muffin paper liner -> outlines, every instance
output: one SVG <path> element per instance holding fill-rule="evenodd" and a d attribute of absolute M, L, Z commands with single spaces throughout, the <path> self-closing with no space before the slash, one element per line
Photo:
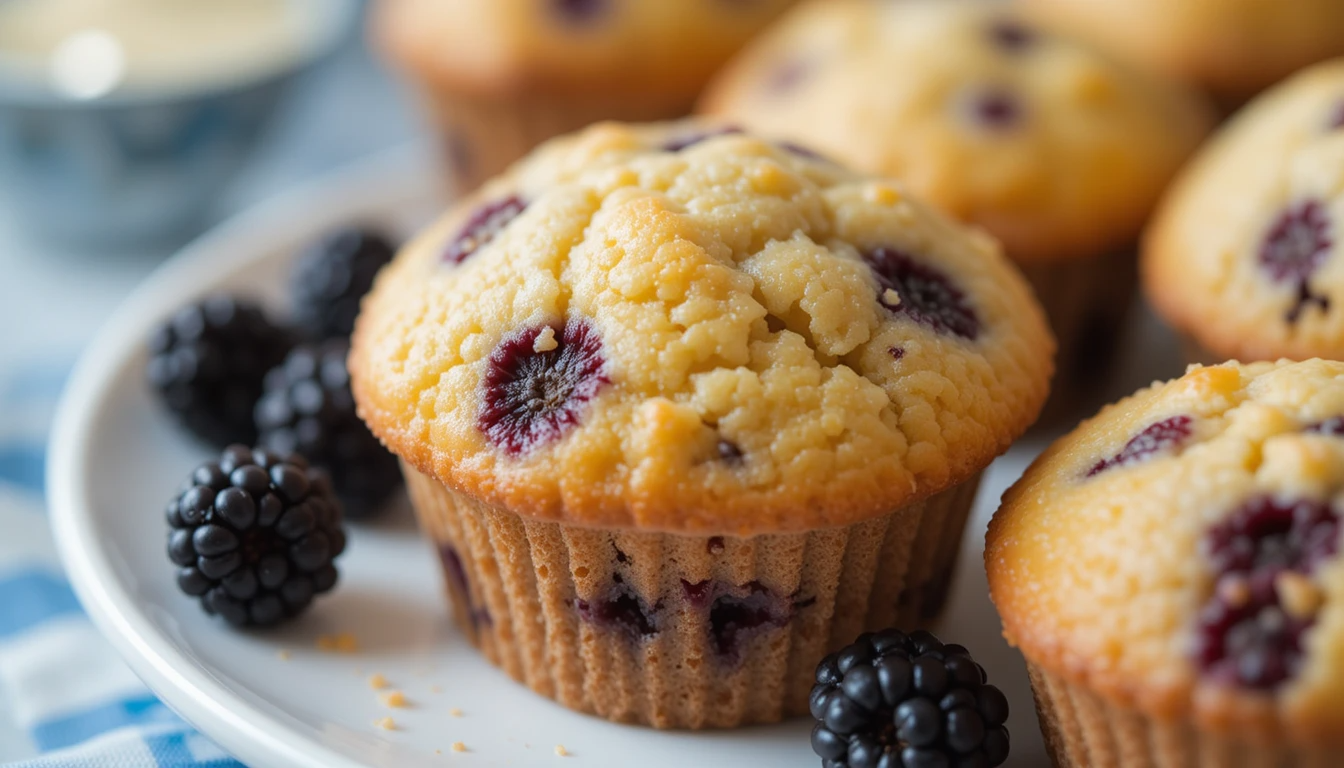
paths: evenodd
<path fill-rule="evenodd" d="M 1079 259 L 1021 267 L 1044 310 L 1058 342 L 1056 371 L 1051 394 L 1038 423 L 1048 426 L 1075 419 L 1084 411 L 1089 412 L 1101 403 L 1096 397 L 1114 368 L 1127 316 L 1137 291 L 1137 261 L 1133 249 L 1123 249 L 1099 258 Z"/>
<path fill-rule="evenodd" d="M 1233 740 L 1223 735 L 1200 731 L 1187 721 L 1163 721 L 1148 717 L 1133 709 L 1119 706 L 1028 661 L 1027 665 L 1043 735 L 1055 766 L 1086 768 L 1325 768 L 1342 764 L 1337 750 L 1304 748 L 1281 744 L 1257 744 Z"/>
<path fill-rule="evenodd" d="M 941 608 L 980 476 L 879 518 L 837 528 L 740 538 L 592 528 L 528 519 L 456 492 L 403 464 L 411 497 L 424 531 L 437 545 L 456 621 L 487 658 L 520 682 L 572 709 L 619 721 L 669 728 L 718 728 L 773 721 L 805 712 L 816 665 L 825 654 L 852 641 L 861 631 L 921 624 Z"/>
<path fill-rule="evenodd" d="M 688 113 L 690 104 L 668 105 L 661 100 L 644 103 L 636 99 L 609 95 L 570 98 L 534 96 L 488 98 L 428 91 L 422 94 L 431 118 L 443 137 L 443 152 L 453 192 L 460 196 L 472 191 L 549 138 L 574 131 L 601 120 L 617 120 L 640 122 L 676 118 Z"/>

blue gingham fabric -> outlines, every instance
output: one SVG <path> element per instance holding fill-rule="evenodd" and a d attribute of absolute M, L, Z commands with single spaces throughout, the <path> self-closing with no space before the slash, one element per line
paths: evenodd
<path fill-rule="evenodd" d="M 9 768 L 243 768 L 240 764 L 177 717 L 150 693 L 100 636 L 83 613 L 61 569 L 53 546 L 43 503 L 44 456 L 47 433 L 67 366 L 39 365 L 0 368 L 0 695 L 5 700 L 0 710 L 7 713 L 41 756 L 12 764 Z"/>

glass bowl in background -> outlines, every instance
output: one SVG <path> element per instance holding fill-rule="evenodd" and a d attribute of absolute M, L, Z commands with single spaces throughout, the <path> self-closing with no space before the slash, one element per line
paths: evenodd
<path fill-rule="evenodd" d="M 158 76 L 121 79 L 135 50 L 123 51 L 118 37 L 98 27 L 73 25 L 49 56 L 38 57 L 0 41 L 0 203 L 13 207 L 21 221 L 46 237 L 95 245 L 122 246 L 181 238 L 202 224 L 223 190 L 246 163 L 295 81 L 330 55 L 350 33 L 361 10 L 360 0 L 278 0 L 286 28 L 293 32 L 292 49 L 263 61 L 244 48 L 238 57 L 221 57 L 219 37 L 212 39 L 214 58 L 193 59 L 194 70 L 160 60 Z M 146 0 L 121 0 L 126 13 L 153 13 Z M 0 14 L 6 3 L 31 2 L 51 3 L 55 0 L 0 0 Z M 119 0 L 98 0 L 105 15 Z M 227 5 L 235 0 L 197 0 Z"/>

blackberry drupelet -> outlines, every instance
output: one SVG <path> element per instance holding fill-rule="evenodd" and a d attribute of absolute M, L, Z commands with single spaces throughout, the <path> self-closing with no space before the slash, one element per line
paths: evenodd
<path fill-rule="evenodd" d="M 289 332 L 271 323 L 257 304 L 227 296 L 215 296 L 183 308 L 154 332 L 149 341 L 150 358 L 146 374 L 168 408 L 188 430 L 219 449 L 232 443 L 253 443 L 257 437 L 251 411 L 262 392 L 265 372 L 282 361 L 294 342 Z"/>
<path fill-rule="evenodd" d="M 334 339 L 318 344 L 297 346 L 282 363 L 265 376 L 265 393 L 256 404 L 255 414 L 260 446 L 283 455 L 297 452 L 330 474 L 335 491 L 351 519 L 371 516 L 401 483 L 401 474 L 395 457 L 387 451 L 357 415 L 346 364 L 349 345 L 345 340 Z"/>
<path fill-rule="evenodd" d="M 311 246 L 301 254 L 291 274 L 291 289 L 294 300 L 295 323 L 312 339 L 347 338 L 352 332 L 362 297 L 370 290 L 377 272 L 392 259 L 396 250 L 395 244 L 382 232 L 361 228 L 349 228 L 335 232 Z"/>
<path fill-rule="evenodd" d="M 991 768 L 1005 762 L 1009 751 L 1007 699 L 999 689 L 987 683 L 984 671 L 961 645 L 945 645 L 929 633 L 919 630 L 909 635 L 890 629 L 874 634 L 863 634 L 856 642 L 822 660 L 816 671 L 816 684 L 810 694 L 810 711 L 817 720 L 810 742 L 826 768 Z"/>
<path fill-rule="evenodd" d="M 177 567 L 177 584 L 185 594 L 198 598 L 204 610 L 237 626 L 270 626 L 300 614 L 317 596 L 334 588 L 338 575 L 333 563 L 346 547 L 341 508 L 323 471 L 311 469 L 301 456 L 284 456 L 236 444 L 224 450 L 219 459 L 199 466 L 167 508 L 169 557 Z"/>

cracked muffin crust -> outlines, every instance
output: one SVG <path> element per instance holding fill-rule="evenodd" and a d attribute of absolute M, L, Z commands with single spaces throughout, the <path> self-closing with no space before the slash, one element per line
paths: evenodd
<path fill-rule="evenodd" d="M 1089 41 L 1137 65 L 1211 91 L 1225 104 L 1235 104 L 1302 68 L 1344 53 L 1344 4 L 1333 0 L 1086 0 L 1020 0 L 1025 11 L 1045 24 Z"/>
<path fill-rule="evenodd" d="M 1209 113 L 1197 98 L 1111 61 L 1092 51 L 1023 22 L 1007 4 L 968 0 L 814 0 L 795 9 L 745 49 L 712 84 L 700 103 L 700 112 L 739 123 L 766 136 L 789 139 L 866 171 L 903 180 L 914 194 L 1002 240 L 1008 257 L 1022 267 L 1059 341 L 1058 378 L 1043 423 L 1072 422 L 1087 409 L 1086 396 L 1105 386 L 1136 286 L 1134 244 L 1163 187 L 1210 127 Z"/>
<path fill-rule="evenodd" d="M 1048 740 L 1063 765 L 1103 764 L 1123 753 L 1126 765 L 1325 765 L 1344 732 L 1344 560 L 1339 555 L 1339 518 L 1344 502 L 1344 362 L 1312 361 L 1195 366 L 1181 379 L 1155 385 L 1107 409 L 1052 446 L 1007 493 L 989 528 L 985 558 L 991 594 L 1003 620 L 1005 635 L 1026 655 Z"/>
<path fill-rule="evenodd" d="M 1191 354 L 1201 360 L 1344 357 L 1344 59 L 1316 66 L 1265 93 L 1234 118 L 1189 166 L 1169 192 L 1146 234 L 1142 266 L 1144 288 L 1161 316 L 1193 342 Z"/>
<path fill-rule="evenodd" d="M 895 183 L 871 179 L 764 141 L 693 122 L 650 128 L 603 125 L 551 143 L 460 206 L 413 241 L 379 279 L 361 314 L 350 362 L 362 415 L 396 454 L 449 487 L 529 518 L 653 530 L 746 535 L 852 524 L 933 495 L 977 473 L 1033 422 L 1048 389 L 1052 341 L 1026 285 L 987 237 L 964 230 L 911 198 Z"/>

